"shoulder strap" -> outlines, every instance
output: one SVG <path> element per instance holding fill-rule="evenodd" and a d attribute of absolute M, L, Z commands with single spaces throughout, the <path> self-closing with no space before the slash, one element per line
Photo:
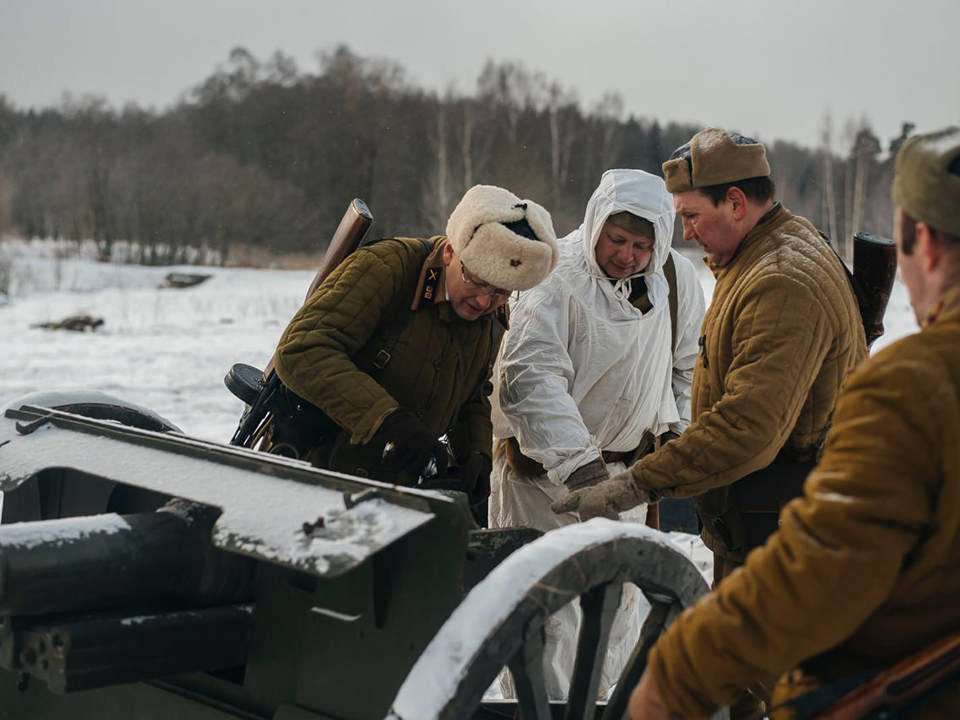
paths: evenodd
<path fill-rule="evenodd" d="M 407 325 L 412 311 L 408 302 L 404 302 L 401 307 L 401 311 L 392 319 L 383 348 L 378 352 L 373 361 L 373 366 L 368 373 L 375 379 L 391 359 L 393 350 Z M 427 240 L 419 239 L 420 247 L 420 267 L 433 249 L 433 244 Z"/>
<path fill-rule="evenodd" d="M 671 324 L 671 347 L 675 353 L 677 340 L 678 306 L 677 275 L 672 252 L 668 251 L 668 256 L 663 267 L 669 288 L 669 308 Z"/>

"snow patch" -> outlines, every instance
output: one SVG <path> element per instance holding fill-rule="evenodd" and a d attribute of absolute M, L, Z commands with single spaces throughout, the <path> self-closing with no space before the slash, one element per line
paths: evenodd
<path fill-rule="evenodd" d="M 98 535 L 110 535 L 130 529 L 130 525 L 117 514 L 110 514 L 49 520 L 42 523 L 16 523 L 4 525 L 0 529 L 3 547 L 17 547 L 28 549 L 43 545 L 60 546 Z"/>
<path fill-rule="evenodd" d="M 320 575 L 341 573 L 434 517 L 432 513 L 405 507 L 374 497 L 349 507 L 343 491 L 326 486 L 330 476 L 335 474 L 304 467 L 302 463 L 177 435 L 135 431 L 131 434 L 163 438 L 159 447 L 134 437 L 69 431 L 52 424 L 43 424 L 25 436 L 18 434 L 11 419 L 0 417 L 0 442 L 4 459 L 0 471 L 0 487 L 8 490 L 46 467 L 65 467 L 223 510 L 214 527 L 213 538 L 217 545 Z M 354 491 L 392 486 L 368 481 Z M 293 471 L 305 477 L 291 477 Z M 355 484 L 355 478 L 341 477 Z"/>

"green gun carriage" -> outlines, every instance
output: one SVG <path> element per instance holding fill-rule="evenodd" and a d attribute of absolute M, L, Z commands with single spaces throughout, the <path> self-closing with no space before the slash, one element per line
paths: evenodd
<path fill-rule="evenodd" d="M 676 614 L 709 590 L 694 564 L 660 535 L 640 525 L 596 520 L 544 535 L 528 529 L 484 530 L 473 527 L 467 507 L 454 496 L 391 485 L 315 469 L 301 462 L 189 437 L 155 414 L 98 392 L 67 396 L 47 392 L 8 403 L 0 414 L 0 490 L 4 491 L 0 537 L 0 720 L 28 718 L 321 720 L 451 718 L 618 718 L 625 717 L 628 696 L 643 670 L 647 649 Z M 652 604 L 631 661 L 609 698 L 597 702 L 599 670 L 624 582 L 636 583 Z M 543 624 L 562 605 L 579 600 L 584 612 L 569 700 L 549 703 L 542 679 Z M 483 697 L 504 665 L 512 672 L 518 695 L 516 702 Z"/>

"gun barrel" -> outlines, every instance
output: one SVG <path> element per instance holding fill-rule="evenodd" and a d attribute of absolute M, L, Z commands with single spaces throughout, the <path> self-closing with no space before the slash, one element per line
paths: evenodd
<path fill-rule="evenodd" d="M 218 511 L 174 500 L 158 512 L 121 516 L 112 514 L 0 525 L 0 614 L 33 615 L 135 607 L 150 609 L 202 607 L 252 599 L 256 561 L 216 549 L 209 538 Z"/>

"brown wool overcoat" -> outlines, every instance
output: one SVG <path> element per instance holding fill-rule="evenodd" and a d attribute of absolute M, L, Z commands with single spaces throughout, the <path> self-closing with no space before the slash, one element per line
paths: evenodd
<path fill-rule="evenodd" d="M 713 268 L 717 284 L 703 323 L 700 357 L 695 368 L 692 393 L 692 423 L 681 437 L 633 466 L 638 485 L 670 497 L 696 497 L 702 516 L 721 516 L 734 536 L 734 547 L 727 547 L 705 522 L 704 541 L 716 554 L 742 562 L 739 510 L 731 484 L 775 461 L 803 462 L 816 460 L 841 387 L 851 370 L 866 356 L 864 333 L 855 296 L 839 259 L 809 222 L 777 206 L 748 233 L 729 265 Z"/>
<path fill-rule="evenodd" d="M 276 373 L 289 388 L 321 409 L 343 429 L 337 436 L 318 445 L 307 457 L 315 465 L 355 474 L 358 468 L 373 478 L 395 480 L 378 467 L 380 445 L 371 441 L 385 417 L 399 406 L 410 410 L 438 437 L 446 433 L 455 456 L 461 460 L 475 451 L 490 455 L 492 444 L 489 396 L 490 367 L 501 337 L 492 315 L 470 322 L 459 319 L 446 299 L 442 255 L 447 239 L 440 237 L 431 239 L 432 250 L 424 261 L 419 240 L 400 238 L 379 241 L 350 255 L 321 285 L 291 321 L 281 337 L 276 357 Z M 375 356 L 387 345 L 394 317 L 412 307 L 389 362 L 375 379 L 370 376 Z M 428 293 L 426 288 L 430 276 L 437 278 Z"/>
<path fill-rule="evenodd" d="M 875 355 L 855 372 L 841 396 L 821 461 L 806 483 L 804 496 L 788 504 L 781 515 L 781 529 L 715 592 L 678 618 L 651 652 L 649 667 L 668 707 L 683 717 L 703 716 L 717 705 L 728 703 L 759 674 L 783 675 L 774 692 L 774 705 L 815 687 L 864 670 L 886 668 L 960 628 L 960 292 L 958 286 L 943 297 L 944 305 L 935 322 Z M 923 710 L 919 717 L 960 717 L 960 688 L 955 685 Z"/>

